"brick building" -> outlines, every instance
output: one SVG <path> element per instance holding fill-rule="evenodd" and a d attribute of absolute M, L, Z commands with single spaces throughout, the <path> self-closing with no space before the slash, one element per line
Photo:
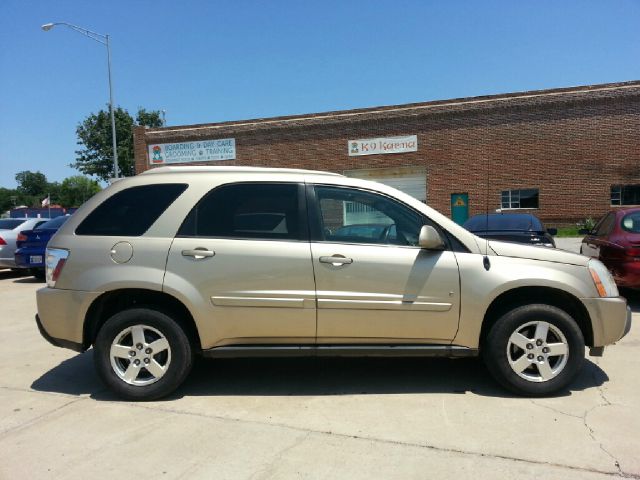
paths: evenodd
<path fill-rule="evenodd" d="M 442 212 L 462 220 L 465 216 L 501 208 L 533 212 L 550 225 L 560 225 L 598 216 L 616 205 L 640 204 L 640 81 L 516 93 L 302 115 L 208 124 L 152 128 L 136 127 L 134 137 L 137 174 L 156 165 L 176 164 L 241 165 L 302 168 L 324 170 L 381 181 L 412 194 Z"/>

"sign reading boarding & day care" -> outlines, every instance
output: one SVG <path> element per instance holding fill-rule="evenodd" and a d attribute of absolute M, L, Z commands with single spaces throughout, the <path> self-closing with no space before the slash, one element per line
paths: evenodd
<path fill-rule="evenodd" d="M 385 154 L 411 152 L 417 151 L 418 148 L 417 135 L 410 135 L 408 136 L 387 137 L 379 138 L 364 139 L 352 140 L 348 140 L 348 148 L 349 156 L 358 156 L 380 154 Z"/>
<path fill-rule="evenodd" d="M 235 138 L 207 140 L 177 143 L 153 144 L 148 146 L 149 162 L 155 165 L 195 162 L 202 162 L 228 160 L 232 160 L 236 158 Z"/>

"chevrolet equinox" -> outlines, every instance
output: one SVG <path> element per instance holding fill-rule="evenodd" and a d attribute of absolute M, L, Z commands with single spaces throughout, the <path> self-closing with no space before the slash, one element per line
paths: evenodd
<path fill-rule="evenodd" d="M 120 396 L 132 400 L 153 400 L 171 393 L 186 379 L 196 354 L 214 358 L 323 355 L 340 356 L 481 356 L 495 379 L 510 391 L 529 396 L 547 395 L 567 386 L 579 371 L 588 345 L 591 355 L 602 355 L 604 347 L 617 341 L 629 331 L 632 315 L 607 269 L 597 260 L 566 251 L 481 239 L 412 197 L 385 185 L 324 172 L 228 166 L 224 167 L 161 167 L 118 181 L 89 200 L 55 233 L 46 250 L 46 286 L 37 292 L 37 324 L 43 336 L 54 345 L 83 351 L 93 346 L 94 362 L 101 380 Z"/>

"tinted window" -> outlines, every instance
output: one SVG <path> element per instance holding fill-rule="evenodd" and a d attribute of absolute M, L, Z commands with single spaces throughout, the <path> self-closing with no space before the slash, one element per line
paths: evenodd
<path fill-rule="evenodd" d="M 409 245 L 416 247 L 420 230 L 424 223 L 422 216 L 409 208 L 386 197 L 372 193 L 347 188 L 325 187 L 315 187 L 317 202 L 319 206 L 320 236 L 320 241 L 351 243 Z"/>
<path fill-rule="evenodd" d="M 298 184 L 266 184 L 248 183 L 228 185 L 217 188 L 205 196 L 186 218 L 179 232 L 180 236 L 280 239 L 301 239 L 303 235 L 300 223 L 299 188 Z"/>
<path fill-rule="evenodd" d="M 25 219 L 1 219 L 0 222 L 0 229 L 5 230 L 12 230 L 20 225 L 25 222 Z"/>
<path fill-rule="evenodd" d="M 69 216 L 59 216 L 42 224 L 37 227 L 37 230 L 46 229 L 57 229 L 71 217 Z"/>
<path fill-rule="evenodd" d="M 640 212 L 634 212 L 628 214 L 624 216 L 621 222 L 621 225 L 624 230 L 633 233 L 640 233 Z"/>
<path fill-rule="evenodd" d="M 466 221 L 463 227 L 473 232 L 491 230 L 524 231 L 541 231 L 544 229 L 539 219 L 533 215 L 515 214 L 489 214 L 487 219 L 487 215 L 477 215 Z"/>
<path fill-rule="evenodd" d="M 142 236 L 158 218 L 188 186 L 184 184 L 155 184 L 129 188 L 112 195 L 88 215 L 76 229 L 76 235 L 125 236 Z"/>
<path fill-rule="evenodd" d="M 604 236 L 608 234 L 611 230 L 615 222 L 615 216 L 613 213 L 609 213 L 594 227 L 595 235 L 598 236 Z"/>

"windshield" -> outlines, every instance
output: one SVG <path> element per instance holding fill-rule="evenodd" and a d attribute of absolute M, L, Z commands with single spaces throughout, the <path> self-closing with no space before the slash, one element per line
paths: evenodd
<path fill-rule="evenodd" d="M 621 224 L 623 230 L 633 233 L 640 233 L 640 211 L 636 212 L 630 213 L 623 217 Z"/>
<path fill-rule="evenodd" d="M 0 230 L 12 230 L 20 225 L 25 222 L 25 219 L 0 219 Z"/>
<path fill-rule="evenodd" d="M 468 220 L 464 225 L 467 230 L 474 231 L 498 230 L 507 231 L 543 231 L 544 229 L 539 219 L 533 215 L 523 214 L 489 214 L 487 220 L 487 215 L 477 215 Z"/>
<path fill-rule="evenodd" d="M 34 230 L 52 229 L 56 229 L 60 227 L 70 216 L 60 216 L 41 224 Z"/>

